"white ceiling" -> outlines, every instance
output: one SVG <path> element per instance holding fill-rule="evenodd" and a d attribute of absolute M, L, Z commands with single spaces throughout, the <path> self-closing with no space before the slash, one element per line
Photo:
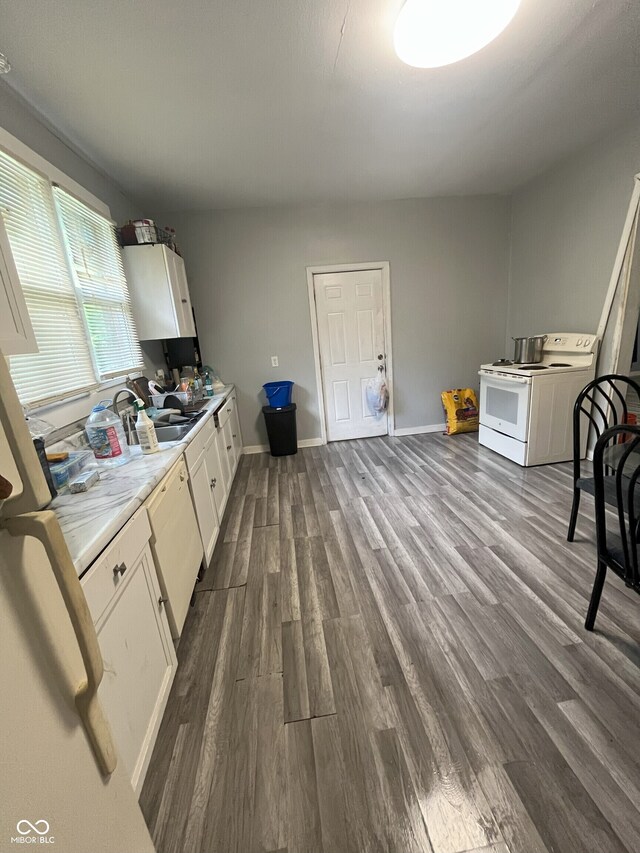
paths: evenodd
<path fill-rule="evenodd" d="M 506 192 L 556 161 L 637 115 L 640 84 L 640 2 L 636 0 L 524 0 L 512 24 L 495 42 L 473 57 L 446 68 L 425 71 L 404 66 L 392 49 L 393 22 L 402 0 L 16 0 L 0 0 L 0 48 L 14 64 L 8 82 L 134 197 L 153 210 L 199 209 L 322 201 Z"/>

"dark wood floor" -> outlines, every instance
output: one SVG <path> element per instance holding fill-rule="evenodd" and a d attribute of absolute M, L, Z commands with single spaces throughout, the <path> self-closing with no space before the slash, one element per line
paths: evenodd
<path fill-rule="evenodd" d="M 478 445 L 475 436 L 446 437 L 434 435 L 337 443 L 278 460 L 266 455 L 243 457 L 210 569 L 201 584 L 179 648 L 180 664 L 140 802 L 159 853 L 202 853 L 395 851 L 550 853 L 638 853 L 640 843 L 640 601 L 615 578 L 607 580 L 595 634 L 582 629 L 594 571 L 592 503 L 585 498 L 574 545 L 564 541 L 571 497 L 568 465 L 523 470 Z"/>

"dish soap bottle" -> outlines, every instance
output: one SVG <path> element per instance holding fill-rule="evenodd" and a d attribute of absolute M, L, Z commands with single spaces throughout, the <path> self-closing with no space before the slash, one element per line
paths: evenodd
<path fill-rule="evenodd" d="M 142 401 L 138 399 L 134 402 L 134 406 L 138 414 L 135 427 L 141 449 L 143 454 L 151 454 L 159 451 L 159 444 L 154 424 L 146 412 Z"/>
<path fill-rule="evenodd" d="M 125 432 L 119 417 L 107 408 L 108 401 L 104 401 L 92 408 L 92 412 L 86 422 L 85 428 L 90 446 L 97 461 L 106 466 L 113 466 L 125 464 L 129 461 L 130 450 L 126 440 Z"/>

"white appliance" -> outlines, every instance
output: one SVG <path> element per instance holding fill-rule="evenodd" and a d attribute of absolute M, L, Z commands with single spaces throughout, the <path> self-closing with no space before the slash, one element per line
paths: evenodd
<path fill-rule="evenodd" d="M 536 364 L 517 364 L 505 360 L 480 366 L 480 414 L 479 443 L 523 466 L 529 466 L 568 461 L 573 458 L 573 435 L 572 420 L 574 403 L 578 394 L 586 384 L 594 378 L 599 340 L 596 335 L 587 333 L 549 333 L 544 344 L 542 360 Z M 586 454 L 587 430 L 583 430 L 584 436 L 582 455 Z"/>
<path fill-rule="evenodd" d="M 123 763 L 119 761 L 108 724 L 96 695 L 103 675 L 103 664 L 91 615 L 55 514 L 42 508 L 51 500 L 4 357 L 0 351 L 0 474 L 14 486 L 11 496 L 0 503 L 0 749 L 3 770 L 0 775 L 0 850 L 9 850 L 18 845 L 48 843 L 68 853 L 90 850 L 152 852 L 154 848 Z"/>
<path fill-rule="evenodd" d="M 163 593 L 167 599 L 167 613 L 173 639 L 179 639 L 186 618 L 203 557 L 203 548 L 198 524 L 189 489 L 189 478 L 184 457 L 180 457 L 146 502 L 146 506 L 152 531 L 151 546 Z"/>

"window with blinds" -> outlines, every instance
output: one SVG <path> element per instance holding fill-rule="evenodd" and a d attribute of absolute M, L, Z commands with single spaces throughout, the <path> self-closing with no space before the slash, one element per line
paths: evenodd
<path fill-rule="evenodd" d="M 65 241 L 83 308 L 98 373 L 102 381 L 143 367 L 143 359 L 139 344 L 120 253 L 111 223 L 61 188 L 54 187 L 54 196 L 60 215 Z"/>
<path fill-rule="evenodd" d="M 10 371 L 21 401 L 27 408 L 55 401 L 96 388 L 103 380 L 140 369 L 143 365 L 120 256 L 111 223 L 60 188 L 53 188 L 47 178 L 0 150 L 0 208 L 38 346 L 38 353 L 10 356 Z"/>
<path fill-rule="evenodd" d="M 0 151 L 0 208 L 37 342 L 39 353 L 11 356 L 10 371 L 21 402 L 26 404 L 57 399 L 69 394 L 89 389 L 96 385 L 96 378 L 81 312 L 61 241 L 50 184 L 46 179 Z"/>

